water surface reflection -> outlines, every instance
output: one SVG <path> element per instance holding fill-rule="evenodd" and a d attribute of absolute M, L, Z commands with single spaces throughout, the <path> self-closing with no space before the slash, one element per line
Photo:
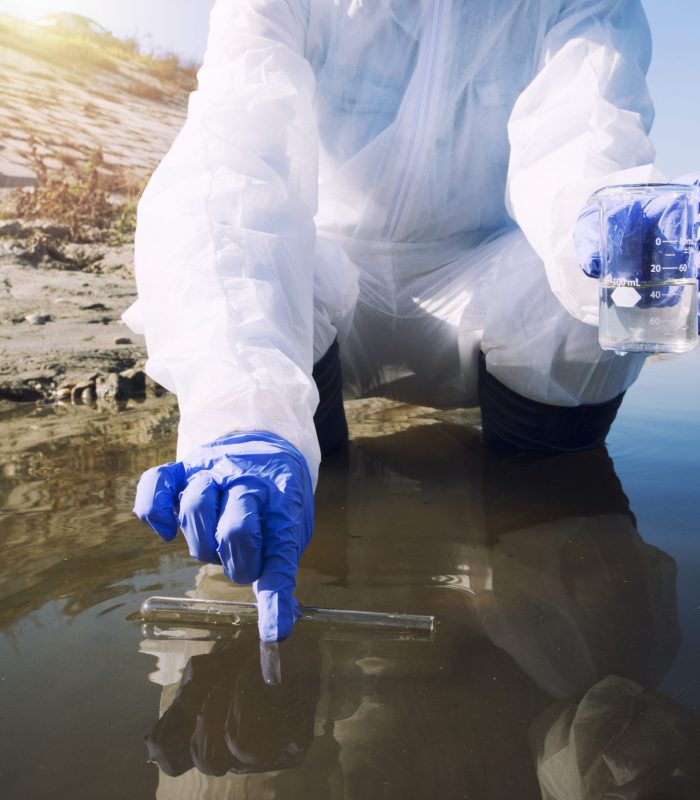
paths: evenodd
<path fill-rule="evenodd" d="M 326 641 L 323 630 L 296 636 L 278 647 L 281 683 L 269 682 L 268 650 L 260 652 L 253 633 L 215 642 L 144 641 L 141 649 L 159 657 L 155 677 L 163 686 L 161 719 L 149 737 L 150 754 L 160 764 L 159 798 L 278 797 L 424 797 L 433 792 L 448 798 L 596 798 L 613 789 L 620 797 L 641 798 L 662 790 L 678 798 L 695 797 L 700 788 L 692 769 L 694 748 L 698 745 L 696 716 L 654 693 L 675 658 L 681 640 L 676 603 L 676 567 L 669 555 L 643 542 L 606 450 L 544 459 L 485 452 L 472 429 L 443 424 L 355 441 L 348 454 L 325 466 L 319 489 L 317 535 L 303 562 L 299 592 L 303 603 L 341 607 L 438 612 L 442 623 L 433 643 Z M 194 596 L 235 596 L 213 567 L 202 568 Z M 593 475 L 601 488 L 594 495 L 582 491 Z"/>
<path fill-rule="evenodd" d="M 261 649 L 253 630 L 234 637 L 172 639 L 172 631 L 144 632 L 126 617 L 151 593 L 250 600 L 250 589 L 231 587 L 218 570 L 191 563 L 183 541 L 166 546 L 129 515 L 135 482 L 142 469 L 172 458 L 177 416 L 172 402 L 131 406 L 120 416 L 84 409 L 41 408 L 0 418 L 0 540 L 4 544 L 0 575 L 0 791 L 3 798 L 305 798 L 470 798 L 474 800 L 597 800 L 601 798 L 698 800 L 700 789 L 697 771 L 700 572 L 695 485 L 700 448 L 696 411 L 666 379 L 655 384 L 638 384 L 649 404 L 628 397 L 611 439 L 611 451 L 624 491 L 606 451 L 543 460 L 484 452 L 469 414 L 455 425 L 452 417 L 402 408 L 379 410 L 368 420 L 365 408 L 355 407 L 353 444 L 346 454 L 324 464 L 318 492 L 316 530 L 299 575 L 299 600 L 310 605 L 437 614 L 442 622 L 432 642 L 332 636 L 325 630 L 299 629 L 280 647 Z M 690 381 L 684 361 L 679 364 L 678 387 Z"/>

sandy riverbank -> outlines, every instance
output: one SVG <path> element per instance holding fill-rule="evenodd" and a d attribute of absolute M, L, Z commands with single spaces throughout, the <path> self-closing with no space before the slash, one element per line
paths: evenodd
<path fill-rule="evenodd" d="M 64 399 L 80 400 L 81 386 L 87 387 L 82 400 L 91 402 L 99 392 L 100 376 L 112 375 L 112 395 L 141 389 L 142 376 L 128 386 L 116 375 L 142 365 L 146 355 L 143 337 L 131 333 L 119 318 L 136 297 L 133 275 L 133 226 L 138 195 L 184 122 L 188 94 L 194 87 L 194 67 L 181 64 L 175 55 L 149 56 L 110 36 L 80 36 L 59 28 L 50 31 L 0 13 L 0 62 L 4 100 L 0 108 L 0 409 L 11 403 Z"/>

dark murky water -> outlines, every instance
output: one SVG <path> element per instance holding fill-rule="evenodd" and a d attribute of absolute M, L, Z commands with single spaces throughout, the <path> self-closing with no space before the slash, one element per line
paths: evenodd
<path fill-rule="evenodd" d="M 700 352 L 674 361 L 650 364 L 626 400 L 605 451 L 542 460 L 485 453 L 473 427 L 417 417 L 414 424 L 365 425 L 348 454 L 324 465 L 318 491 L 316 532 L 300 571 L 298 597 L 303 603 L 348 608 L 436 613 L 441 623 L 432 643 L 332 637 L 328 631 L 298 630 L 277 652 L 261 649 L 253 630 L 229 638 L 176 640 L 125 619 L 151 593 L 249 599 L 249 590 L 229 586 L 216 571 L 190 562 L 183 544 L 164 546 L 129 514 L 135 481 L 142 469 L 173 457 L 175 413 L 167 404 L 137 406 L 118 416 L 78 409 L 36 411 L 0 419 L 0 545 L 0 797 L 5 798 L 256 798 L 468 798 L 472 800 L 592 800 L 597 797 L 700 799 L 697 752 L 700 745 L 700 548 L 697 519 L 700 464 Z M 281 684 L 264 682 L 279 659 Z"/>

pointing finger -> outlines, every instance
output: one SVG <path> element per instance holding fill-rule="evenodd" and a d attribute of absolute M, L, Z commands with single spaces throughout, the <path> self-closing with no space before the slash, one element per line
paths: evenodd
<path fill-rule="evenodd" d="M 278 545 L 273 552 L 266 555 L 263 565 L 262 573 L 254 588 L 258 605 L 260 639 L 264 642 L 272 642 L 284 639 L 290 634 L 294 623 L 299 617 L 298 605 L 294 597 L 295 579 L 300 553 L 295 541 L 289 540 Z"/>

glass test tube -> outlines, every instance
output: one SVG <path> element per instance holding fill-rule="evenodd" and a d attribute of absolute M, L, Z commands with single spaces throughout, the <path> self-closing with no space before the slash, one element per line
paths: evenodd
<path fill-rule="evenodd" d="M 252 623 L 257 624 L 258 616 L 256 604 L 243 602 L 154 596 L 144 601 L 141 607 L 141 617 L 145 622 L 178 623 L 186 623 L 204 625 L 228 625 L 239 626 Z M 307 607 L 300 607 L 302 622 L 324 623 L 330 627 L 349 625 L 371 629 L 389 629 L 405 631 L 420 631 L 431 633 L 435 626 L 435 618 L 431 615 L 371 612 Z"/>
<path fill-rule="evenodd" d="M 371 628 L 349 625 L 334 627 L 307 626 L 303 624 L 294 628 L 294 637 L 311 638 L 318 641 L 363 642 L 434 642 L 434 632 L 430 630 L 420 630 L 416 629 L 406 630 L 383 627 Z M 178 641 L 213 641 L 235 639 L 247 632 L 253 634 L 252 626 L 212 625 L 179 624 L 170 622 L 144 622 L 141 627 L 143 639 Z"/>

